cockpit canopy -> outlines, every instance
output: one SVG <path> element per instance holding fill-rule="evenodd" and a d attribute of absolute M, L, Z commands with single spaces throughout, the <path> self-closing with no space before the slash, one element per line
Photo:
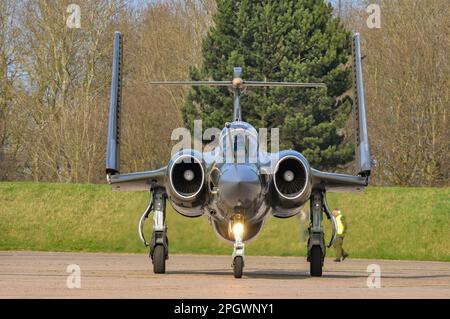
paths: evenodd
<path fill-rule="evenodd" d="M 235 122 L 232 122 L 229 126 L 224 128 L 221 132 L 219 140 L 220 142 L 220 149 L 226 163 L 257 163 L 258 154 L 258 134 L 255 128 L 246 122 L 239 121 Z"/>

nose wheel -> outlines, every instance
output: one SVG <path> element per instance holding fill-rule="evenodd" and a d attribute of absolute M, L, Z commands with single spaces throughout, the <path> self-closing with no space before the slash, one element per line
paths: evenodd
<path fill-rule="evenodd" d="M 237 256 L 234 258 L 233 265 L 234 278 L 241 278 L 243 273 L 244 261 L 242 256 Z"/>

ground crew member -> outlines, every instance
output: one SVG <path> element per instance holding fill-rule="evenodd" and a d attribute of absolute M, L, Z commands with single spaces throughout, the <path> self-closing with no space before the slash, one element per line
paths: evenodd
<path fill-rule="evenodd" d="M 349 256 L 347 252 L 344 251 L 343 247 L 343 243 L 345 235 L 347 231 L 347 223 L 344 217 L 339 209 L 335 208 L 332 212 L 332 213 L 336 220 L 337 226 L 337 234 L 336 239 L 333 245 L 334 248 L 336 253 L 336 257 L 335 262 L 339 262 L 344 260 Z"/>

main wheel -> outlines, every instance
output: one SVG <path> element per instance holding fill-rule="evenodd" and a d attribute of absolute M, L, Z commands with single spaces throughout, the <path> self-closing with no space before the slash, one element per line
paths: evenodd
<path fill-rule="evenodd" d="M 241 278 L 243 273 L 243 269 L 244 263 L 243 258 L 242 256 L 238 256 L 234 258 L 233 266 L 234 276 L 236 278 Z"/>
<path fill-rule="evenodd" d="M 165 254 L 165 250 L 163 245 L 158 245 L 154 248 L 153 252 L 153 256 L 152 260 L 153 264 L 153 270 L 155 274 L 161 274 L 165 273 L 165 260 L 166 262 Z"/>
<path fill-rule="evenodd" d="M 322 265 L 323 267 L 322 252 L 320 246 L 313 246 L 310 252 L 310 272 L 311 276 L 318 277 L 322 276 Z"/>

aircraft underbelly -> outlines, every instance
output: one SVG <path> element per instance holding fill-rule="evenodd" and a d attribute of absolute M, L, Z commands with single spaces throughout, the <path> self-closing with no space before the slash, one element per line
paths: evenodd
<path fill-rule="evenodd" d="M 264 205 L 259 208 L 261 209 L 248 212 L 245 216 L 245 222 L 243 240 L 245 243 L 255 238 L 260 232 L 266 220 L 270 215 L 269 213 L 270 211 L 269 207 L 265 207 Z M 231 231 L 230 224 L 230 217 L 221 216 L 219 217 L 212 217 L 212 226 L 219 238 L 223 239 L 227 241 L 234 242 L 234 237 Z"/>
<path fill-rule="evenodd" d="M 234 242 L 234 238 L 231 231 L 230 231 L 228 222 L 223 222 L 213 221 L 212 226 L 219 238 L 223 239 L 230 242 Z M 243 242 L 248 242 L 256 238 L 256 237 L 261 231 L 264 224 L 265 220 L 254 223 L 246 223 L 243 238 Z"/>

